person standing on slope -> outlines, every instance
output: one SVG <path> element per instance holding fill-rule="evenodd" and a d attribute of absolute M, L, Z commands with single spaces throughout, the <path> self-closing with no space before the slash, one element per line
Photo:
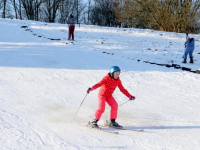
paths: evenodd
<path fill-rule="evenodd" d="M 74 42 L 74 36 L 75 24 L 75 20 L 72 14 L 71 14 L 69 19 L 67 23 L 68 23 L 69 27 L 69 32 L 68 39 L 69 41 L 72 35 L 72 39 Z"/>
<path fill-rule="evenodd" d="M 115 99 L 112 95 L 116 88 L 117 87 L 119 88 L 121 92 L 125 95 L 131 100 L 135 100 L 135 97 L 129 94 L 129 93 L 123 86 L 119 77 L 120 73 L 121 72 L 119 67 L 118 66 L 114 66 L 110 68 L 110 71 L 101 81 L 90 88 L 88 88 L 87 93 L 88 93 L 100 87 L 101 87 L 98 96 L 98 101 L 99 105 L 94 115 L 96 117 L 91 121 L 90 121 L 88 125 L 93 128 L 98 128 L 97 122 L 99 121 L 101 117 L 105 110 L 105 103 L 107 102 L 108 104 L 111 108 L 109 124 L 109 127 L 116 128 L 122 128 L 115 120 L 117 119 L 118 105 Z"/>
<path fill-rule="evenodd" d="M 190 61 L 189 63 L 194 63 L 193 58 L 193 53 L 195 46 L 195 42 L 194 38 L 192 38 L 188 37 L 187 41 L 185 42 L 186 48 L 184 55 L 184 59 L 182 63 L 187 63 L 186 59 L 187 61 L 187 56 L 189 53 Z"/>

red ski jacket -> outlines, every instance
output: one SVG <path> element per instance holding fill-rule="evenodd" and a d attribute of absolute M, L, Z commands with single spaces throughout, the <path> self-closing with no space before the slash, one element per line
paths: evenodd
<path fill-rule="evenodd" d="M 117 86 L 118 86 L 118 87 L 122 93 L 128 97 L 129 99 L 131 95 L 129 93 L 123 86 L 121 82 L 120 78 L 116 79 L 110 77 L 109 74 L 109 72 L 101 81 L 93 86 L 92 85 L 92 90 L 96 89 L 100 87 L 101 87 L 99 91 L 98 97 L 99 96 L 105 96 L 107 97 L 112 95 Z"/>

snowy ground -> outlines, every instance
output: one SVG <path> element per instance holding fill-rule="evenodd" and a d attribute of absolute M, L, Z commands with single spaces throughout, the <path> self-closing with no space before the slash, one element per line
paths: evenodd
<path fill-rule="evenodd" d="M 80 28 L 76 25 L 75 36 L 75 45 L 67 41 L 68 28 L 67 25 L 38 22 L 0 19 L 0 130 L 0 150 L 23 150 L 27 149 L 60 150 L 114 149 L 147 150 L 195 150 L 200 149 L 200 120 L 199 116 L 200 112 L 200 75 L 179 69 L 169 68 L 142 62 L 146 61 L 169 64 L 174 63 L 196 70 L 200 69 L 200 48 L 199 35 L 188 35 L 196 38 L 196 48 L 194 52 L 195 64 L 181 64 L 184 48 L 185 34 L 172 33 L 147 30 L 112 28 L 81 25 Z M 119 66 L 122 70 L 120 77 L 124 86 L 132 95 L 136 96 L 136 100 L 119 107 L 119 110 L 117 122 L 125 127 L 135 129 L 144 129 L 144 132 L 123 131 L 119 131 L 119 135 L 115 135 L 85 128 L 78 126 L 78 124 L 85 124 L 92 118 L 97 106 L 97 98 L 98 90 L 93 91 L 87 96 L 76 117 L 72 123 L 71 121 L 85 96 L 87 88 L 98 82 L 108 73 L 109 68 L 114 65 Z M 114 96 L 120 105 L 129 99 L 117 89 L 114 94 Z M 104 115 L 98 124 L 103 124 L 106 119 L 108 119 L 108 115 Z M 105 112 L 109 112 L 109 107 L 107 107 Z M 28 26 L 28 28 L 21 28 L 21 26 Z M 58 41 L 48 39 L 62 39 Z"/>

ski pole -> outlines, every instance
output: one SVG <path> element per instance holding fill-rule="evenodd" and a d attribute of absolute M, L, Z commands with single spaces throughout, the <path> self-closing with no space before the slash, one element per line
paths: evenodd
<path fill-rule="evenodd" d="M 79 110 L 86 97 L 88 93 L 86 93 L 86 95 L 82 101 L 78 109 L 71 122 L 73 121 Z"/>
<path fill-rule="evenodd" d="M 125 102 L 120 105 L 119 106 L 119 107 L 123 105 L 129 101 L 131 100 L 129 100 Z"/>

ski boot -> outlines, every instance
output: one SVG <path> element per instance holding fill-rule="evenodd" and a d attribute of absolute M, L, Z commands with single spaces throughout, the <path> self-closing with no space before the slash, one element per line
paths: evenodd
<path fill-rule="evenodd" d="M 88 122 L 88 127 L 95 128 L 99 129 L 97 128 L 99 128 L 97 123 L 98 121 L 98 119 L 97 118 L 93 118 L 95 119 L 91 119 L 93 120 Z"/>
<path fill-rule="evenodd" d="M 109 123 L 108 121 L 108 126 L 111 128 L 117 128 L 119 129 L 124 128 L 116 122 L 115 119 L 110 119 Z"/>
<path fill-rule="evenodd" d="M 190 57 L 190 62 L 188 62 L 193 64 L 194 63 L 193 58 L 194 57 Z"/>
<path fill-rule="evenodd" d="M 187 62 L 185 58 L 184 61 L 182 63 L 186 64 Z"/>

